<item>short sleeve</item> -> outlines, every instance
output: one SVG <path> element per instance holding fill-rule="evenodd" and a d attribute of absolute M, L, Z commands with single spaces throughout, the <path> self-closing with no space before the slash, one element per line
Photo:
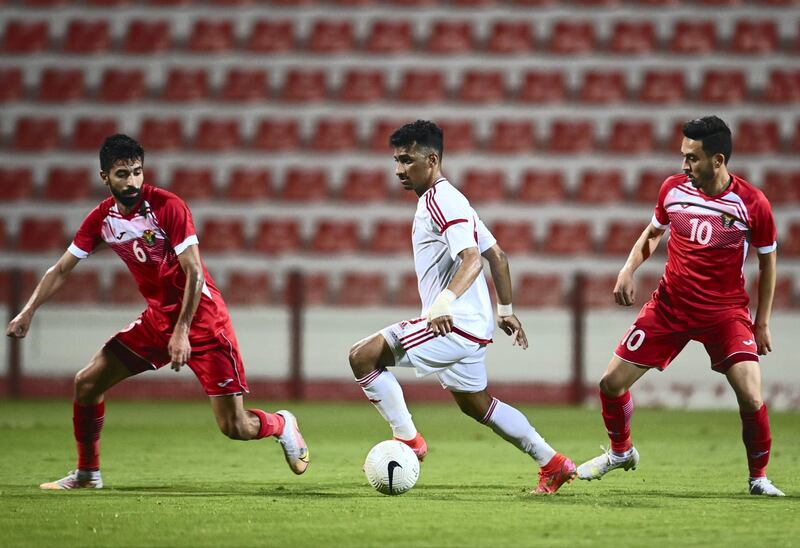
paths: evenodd
<path fill-rule="evenodd" d="M 756 248 L 758 254 L 766 254 L 775 251 L 777 247 L 777 231 L 771 207 L 769 202 L 764 195 L 759 195 L 754 204 L 751 217 L 750 236 L 750 244 Z"/>
<path fill-rule="evenodd" d="M 673 187 L 672 182 L 672 176 L 663 182 L 660 188 L 656 205 L 651 223 L 657 228 L 662 229 L 666 229 L 670 223 L 668 214 L 665 207 L 665 200 L 668 193 Z"/>
<path fill-rule="evenodd" d="M 179 255 L 192 245 L 198 245 L 199 241 L 196 235 L 196 231 L 191 213 L 187 205 L 180 198 L 174 197 L 165 201 L 162 209 L 158 212 L 159 218 L 159 224 L 167 236 L 176 254 Z"/>
<path fill-rule="evenodd" d="M 68 249 L 71 254 L 80 259 L 86 258 L 95 251 L 97 247 L 102 241 L 101 231 L 103 221 L 105 216 L 99 205 L 90 212 L 80 225 L 71 244 Z"/>
<path fill-rule="evenodd" d="M 447 243 L 451 258 L 455 259 L 459 253 L 465 249 L 478 246 L 474 215 L 469 203 L 465 197 L 450 187 L 446 187 L 445 191 L 439 191 L 435 185 L 432 190 L 425 194 L 426 206 L 434 222 Z"/>
<path fill-rule="evenodd" d="M 497 243 L 496 239 L 485 225 L 481 219 L 477 219 L 475 224 L 476 228 L 479 251 L 481 254 Z"/>

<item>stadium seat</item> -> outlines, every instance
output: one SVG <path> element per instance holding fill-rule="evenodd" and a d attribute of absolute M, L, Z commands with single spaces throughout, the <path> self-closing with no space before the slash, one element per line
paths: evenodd
<path fill-rule="evenodd" d="M 386 87 L 385 83 L 384 72 L 380 70 L 364 69 L 351 69 L 346 71 L 343 84 L 340 89 L 339 100 L 346 102 L 355 103 L 359 104 L 384 99 L 386 95 Z"/>
<path fill-rule="evenodd" d="M 776 282 L 773 300 L 773 308 L 776 310 L 786 310 L 792 308 L 798 304 L 798 300 L 797 295 L 794 289 L 794 278 L 790 275 L 778 274 L 776 278 Z M 749 281 L 749 295 L 758 296 L 758 288 L 759 274 L 755 274 Z"/>
<path fill-rule="evenodd" d="M 258 102 L 266 100 L 270 93 L 268 87 L 266 70 L 260 69 L 237 68 L 235 67 L 228 70 L 220 94 L 220 99 L 229 102 Z"/>
<path fill-rule="evenodd" d="M 505 96 L 504 73 L 498 70 L 467 70 L 463 72 L 462 81 L 457 93 L 457 97 L 461 102 L 472 103 L 494 103 L 502 101 Z"/>
<path fill-rule="evenodd" d="M 592 104 L 603 104 L 618 103 L 624 100 L 626 96 L 626 92 L 625 75 L 623 71 L 589 70 L 583 73 L 583 81 L 578 96 L 579 101 Z"/>
<path fill-rule="evenodd" d="M 376 306 L 383 305 L 386 301 L 386 281 L 384 272 L 372 272 L 368 273 L 356 272 L 344 272 L 336 301 L 337 304 L 343 306 Z"/>
<path fill-rule="evenodd" d="M 221 53 L 230 50 L 234 47 L 234 34 L 233 21 L 229 19 L 222 20 L 201 18 L 194 20 L 190 33 L 187 46 L 189 51 L 195 53 Z"/>
<path fill-rule="evenodd" d="M 390 154 L 392 150 L 389 143 L 389 138 L 394 131 L 410 121 L 407 119 L 391 119 L 379 118 L 373 124 L 373 129 L 369 141 L 369 149 L 373 152 L 383 154 Z M 448 142 L 448 152 L 449 150 L 449 142 L 446 137 L 446 142 Z"/>
<path fill-rule="evenodd" d="M 533 121 L 529 119 L 506 118 L 492 121 L 489 137 L 484 148 L 494 153 L 504 154 L 517 153 L 531 153 L 536 147 L 535 127 Z"/>
<path fill-rule="evenodd" d="M 445 141 L 445 153 L 455 153 L 470 152 L 475 149 L 475 140 L 473 120 L 469 118 L 460 118 L 458 119 L 436 120 L 437 125 L 442 129 Z"/>
<path fill-rule="evenodd" d="M 224 291 L 222 291 L 223 298 L 229 305 L 250 306 L 261 306 L 273 304 L 271 278 L 268 272 L 251 272 L 235 271 L 230 273 Z"/>
<path fill-rule="evenodd" d="M 131 0 L 87 0 L 87 4 L 91 6 L 111 8 L 114 7 L 123 7 L 131 3 Z"/>
<path fill-rule="evenodd" d="M 467 168 L 462 174 L 458 186 L 462 192 L 472 204 L 476 204 L 495 203 L 504 201 L 506 196 L 505 186 L 506 187 L 505 173 L 502 169 L 496 168 L 490 168 L 486 169 L 478 168 Z"/>
<path fill-rule="evenodd" d="M 767 85 L 763 95 L 763 100 L 768 103 L 795 103 L 800 102 L 800 70 L 787 70 L 775 69 L 770 71 Z"/>
<path fill-rule="evenodd" d="M 418 310 L 421 308 L 421 300 L 419 295 L 419 291 L 417 277 L 415 272 L 406 272 L 401 276 L 399 285 L 397 289 L 394 293 L 391 300 L 391 304 L 400 307 L 412 307 Z"/>
<path fill-rule="evenodd" d="M 343 178 L 339 195 L 341 199 L 347 202 L 363 203 L 374 202 L 386 202 L 389 198 L 388 177 L 389 171 L 383 168 L 350 168 L 345 174 Z"/>
<path fill-rule="evenodd" d="M 59 202 L 85 200 L 90 199 L 93 193 L 92 176 L 88 168 L 82 167 L 71 168 L 58 166 L 54 166 L 49 169 L 47 173 L 42 196 L 47 201 Z"/>
<path fill-rule="evenodd" d="M 410 20 L 380 19 L 373 22 L 368 35 L 365 41 L 365 50 L 374 54 L 400 54 L 409 52 L 414 48 L 411 24 Z"/>
<path fill-rule="evenodd" d="M 24 91 L 23 86 L 22 69 L 18 67 L 12 67 L 8 68 L 0 68 L 0 103 L 7 102 L 12 102 L 21 99 Z"/>
<path fill-rule="evenodd" d="M 79 117 L 75 122 L 72 134 L 72 141 L 71 145 L 73 150 L 88 152 L 97 152 L 100 148 L 107 137 L 118 133 L 118 126 L 116 118 L 101 118 Z"/>
<path fill-rule="evenodd" d="M 168 190 L 176 194 L 185 201 L 189 202 L 197 200 L 210 200 L 214 198 L 216 194 L 213 170 L 209 167 L 175 167 L 172 171 L 171 178 Z"/>
<path fill-rule="evenodd" d="M 318 168 L 298 168 L 292 167 L 287 170 L 282 188 L 280 194 L 281 199 L 292 202 L 307 202 L 327 200 L 330 196 L 329 183 L 327 173 L 324 169 Z"/>
<path fill-rule="evenodd" d="M 371 236 L 367 244 L 367 251 L 379 254 L 410 254 L 412 249 L 411 245 L 412 223 L 406 220 L 397 221 L 387 220 L 379 220 L 374 226 Z"/>
<path fill-rule="evenodd" d="M 183 145 L 183 140 L 182 119 L 177 117 L 145 117 L 142 121 L 138 139 L 146 150 L 159 151 L 166 151 L 180 149 Z"/>
<path fill-rule="evenodd" d="M 530 22 L 522 20 L 501 20 L 493 22 L 490 30 L 490 34 L 487 42 L 486 51 L 493 54 L 503 55 L 514 54 L 530 54 L 534 47 L 534 32 Z"/>
<path fill-rule="evenodd" d="M 622 120 L 618 119 L 612 122 L 611 129 L 607 142 L 607 148 L 610 152 L 620 154 L 644 154 L 653 152 L 655 148 L 655 138 L 652 118 L 644 119 L 626 119 Z"/>
<path fill-rule="evenodd" d="M 303 272 L 304 298 L 305 305 L 317 306 L 330 304 L 330 285 L 327 273 L 323 272 Z M 288 296 L 284 287 L 284 291 L 281 300 L 285 302 Z"/>
<path fill-rule="evenodd" d="M 659 190 L 663 182 L 670 176 L 675 174 L 680 169 L 670 170 L 645 169 L 639 173 L 638 180 L 632 193 L 632 197 L 635 202 L 655 206 L 658 196 Z"/>
<path fill-rule="evenodd" d="M 599 204 L 612 204 L 625 202 L 625 191 L 624 187 L 625 183 L 623 170 L 618 169 L 590 169 L 582 172 L 580 176 L 575 194 L 575 199 L 578 203 L 590 205 Z"/>
<path fill-rule="evenodd" d="M 267 118 L 259 121 L 256 130 L 252 145 L 254 149 L 262 151 L 294 151 L 300 149 L 300 141 L 298 119 L 279 119 Z"/>
<path fill-rule="evenodd" d="M 57 250 L 65 251 L 67 247 L 67 243 L 64 234 L 64 225 L 63 220 L 59 217 L 49 218 L 29 217 L 27 216 L 22 218 L 17 233 L 17 250 L 27 252 L 40 252 Z"/>
<path fill-rule="evenodd" d="M 351 20 L 316 20 L 313 24 L 308 38 L 306 42 L 307 48 L 310 51 L 317 54 L 330 54 L 348 52 L 354 48 L 353 26 Z"/>
<path fill-rule="evenodd" d="M 791 142 L 789 144 L 789 152 L 792 152 L 796 154 L 800 153 L 800 120 L 796 120 L 795 125 L 795 130 L 794 134 L 791 138 Z"/>
<path fill-rule="evenodd" d="M 6 221 L 4 218 L 0 218 L 0 250 L 5 250 L 9 247 L 9 243 L 6 230 Z"/>
<path fill-rule="evenodd" d="M 314 152 L 333 153 L 351 151 L 357 148 L 358 144 L 358 140 L 356 124 L 356 120 L 352 118 L 342 119 L 321 118 L 317 120 L 309 145 Z"/>
<path fill-rule="evenodd" d="M 584 301 L 586 308 L 595 309 L 611 308 L 616 306 L 613 291 L 616 284 L 617 274 L 586 275 L 583 290 Z"/>
<path fill-rule="evenodd" d="M 773 206 L 777 205 L 800 204 L 800 170 L 767 169 L 762 178 L 762 190 Z"/>
<path fill-rule="evenodd" d="M 699 97 L 702 102 L 718 104 L 726 104 L 741 103 L 746 100 L 746 83 L 744 71 L 737 69 L 708 69 L 703 75 L 703 80 L 701 85 Z"/>
<path fill-rule="evenodd" d="M 267 169 L 238 167 L 232 169 L 229 174 L 228 181 L 224 190 L 224 197 L 230 201 L 251 203 L 270 200 L 272 196 L 272 181 L 271 172 Z"/>
<path fill-rule="evenodd" d="M 99 273 L 95 270 L 77 270 L 72 272 L 63 285 L 53 296 L 52 301 L 56 303 L 68 304 L 85 304 L 98 303 L 102 301 L 102 294 Z"/>
<path fill-rule="evenodd" d="M 358 227 L 355 221 L 349 220 L 334 220 L 322 219 L 317 222 L 310 242 L 309 248 L 312 252 L 324 254 L 331 254 L 350 253 L 358 251 L 360 244 L 360 239 L 358 233 Z"/>
<path fill-rule="evenodd" d="M 800 221 L 795 221 L 790 223 L 788 227 L 783 234 L 778 235 L 779 240 L 778 243 L 779 248 L 778 252 L 780 255 L 792 258 L 800 258 Z"/>
<path fill-rule="evenodd" d="M 653 292 L 658 288 L 662 273 L 637 272 L 634 279 L 636 286 L 634 296 L 634 305 L 644 305 L 651 297 Z M 633 246 L 633 242 L 631 242 L 631 247 Z"/>
<path fill-rule="evenodd" d="M 247 43 L 247 49 L 254 53 L 274 54 L 291 51 L 294 47 L 294 29 L 292 20 L 286 20 L 263 19 L 254 21 Z"/>
<path fill-rule="evenodd" d="M 53 117 L 37 118 L 26 116 L 17 117 L 13 138 L 13 148 L 18 151 L 36 152 L 54 149 L 58 147 L 60 143 L 60 136 L 58 119 Z"/>
<path fill-rule="evenodd" d="M 550 136 L 547 142 L 547 149 L 552 152 L 559 153 L 574 153 L 589 152 L 594 149 L 594 125 L 592 120 L 588 119 L 577 119 L 573 120 L 555 119 L 551 124 Z"/>
<path fill-rule="evenodd" d="M 207 218 L 203 223 L 198 235 L 201 249 L 203 252 L 224 253 L 240 252 L 245 246 L 243 223 L 241 219 L 221 218 Z"/>
<path fill-rule="evenodd" d="M 778 48 L 778 32 L 775 20 L 761 19 L 757 20 L 749 19 L 741 19 L 736 21 L 731 38 L 730 50 L 737 55 L 763 55 L 771 53 Z"/>
<path fill-rule="evenodd" d="M 567 95 L 563 72 L 558 70 L 546 71 L 535 70 L 524 72 L 523 81 L 517 95 L 518 100 L 525 103 L 549 103 L 562 102 L 566 100 Z"/>
<path fill-rule="evenodd" d="M 136 19 L 129 21 L 122 47 L 124 52 L 130 54 L 154 54 L 168 51 L 171 45 L 171 35 L 169 21 L 161 19 L 155 20 L 145 20 Z"/>
<path fill-rule="evenodd" d="M 570 255 L 587 254 L 593 252 L 593 246 L 591 230 L 591 225 L 586 221 L 569 221 L 555 220 L 550 222 L 541 249 L 545 254 L 560 255 Z"/>
<path fill-rule="evenodd" d="M 226 118 L 203 118 L 199 120 L 194 140 L 194 148 L 199 151 L 210 152 L 221 152 L 233 150 L 238 148 L 241 140 L 239 126 L 239 117 L 228 117 Z"/>
<path fill-rule="evenodd" d="M 111 103 L 119 103 L 137 101 L 143 99 L 147 91 L 145 85 L 145 78 L 143 69 L 126 69 L 108 68 L 103 71 L 102 78 L 97 98 L 101 101 Z"/>
<path fill-rule="evenodd" d="M 115 304 L 143 304 L 145 301 L 138 289 L 135 280 L 129 270 L 114 270 L 111 280 L 111 284 L 107 291 L 108 298 Z"/>
<path fill-rule="evenodd" d="M 48 46 L 49 36 L 49 25 L 47 21 L 43 20 L 25 20 L 11 19 L 6 21 L 3 35 L 2 46 L 2 51 L 5 53 L 16 54 L 41 52 L 46 50 Z"/>
<path fill-rule="evenodd" d="M 653 20 L 622 20 L 614 22 L 610 36 L 608 47 L 609 51 L 615 54 L 623 54 L 638 55 L 649 54 L 654 51 L 656 44 L 656 34 Z"/>
<path fill-rule="evenodd" d="M 32 293 L 38 282 L 40 276 L 34 270 L 20 270 L 20 278 L 19 283 L 20 285 L 17 297 L 19 302 L 24 302 Z M 0 270 L 0 303 L 11 302 L 11 280 L 12 272 L 9 270 Z"/>
<path fill-rule="evenodd" d="M 283 254 L 283 253 L 300 251 L 302 247 L 298 222 L 294 219 L 274 219 L 262 220 L 258 225 L 255 238 L 252 246 L 255 251 L 271 255 Z"/>
<path fill-rule="evenodd" d="M 39 100 L 44 102 L 53 103 L 70 102 L 82 99 L 84 95 L 84 73 L 82 69 L 76 68 L 54 68 L 50 67 L 42 70 L 39 83 Z"/>
<path fill-rule="evenodd" d="M 29 200 L 33 197 L 33 179 L 31 167 L 0 167 L 0 203 L 6 203 L 14 201 Z"/>
<path fill-rule="evenodd" d="M 639 94 L 639 100 L 645 103 L 658 104 L 674 104 L 683 102 L 687 96 L 687 91 L 684 70 L 649 70 L 644 73 L 641 88 Z"/>
<path fill-rule="evenodd" d="M 536 247 L 535 243 L 533 225 L 530 221 L 522 220 L 520 221 L 499 221 L 492 224 L 490 230 L 500 246 L 506 253 L 513 254 L 528 254 L 534 251 Z"/>
<path fill-rule="evenodd" d="M 438 102 L 444 100 L 445 96 L 444 75 L 440 70 L 432 69 L 410 69 L 403 72 L 401 83 L 397 93 L 397 98 L 401 101 L 412 103 L 423 103 Z"/>
<path fill-rule="evenodd" d="M 563 172 L 558 170 L 549 170 L 527 169 L 522 173 L 518 191 L 515 198 L 517 201 L 528 204 L 539 204 L 566 201 L 567 195 Z"/>
<path fill-rule="evenodd" d="M 615 256 L 627 256 L 636 241 L 642 233 L 648 223 L 647 219 L 640 221 L 634 221 L 612 220 L 608 222 L 603 240 L 601 241 L 600 250 L 603 254 Z"/>
<path fill-rule="evenodd" d="M 281 94 L 282 100 L 293 102 L 302 102 L 321 101 L 325 99 L 327 95 L 326 73 L 322 70 L 312 69 L 291 69 L 287 72 L 286 79 Z"/>
<path fill-rule="evenodd" d="M 434 21 L 429 30 L 427 39 L 424 48 L 426 52 L 436 55 L 447 54 L 463 54 L 471 51 L 473 44 L 473 36 L 472 23 L 467 20 L 456 20 L 445 19 Z"/>
<path fill-rule="evenodd" d="M 766 154 L 779 152 L 780 144 L 780 137 L 778 120 L 774 119 L 750 118 L 744 118 L 739 120 L 736 129 L 734 130 L 736 150 L 738 154 Z"/>
<path fill-rule="evenodd" d="M 208 74 L 206 70 L 201 68 L 180 68 L 172 67 L 168 72 L 166 81 L 162 90 L 162 99 L 171 102 L 187 102 L 203 100 L 208 98 L 209 94 Z"/>
<path fill-rule="evenodd" d="M 548 274 L 526 273 L 519 276 L 514 289 L 514 305 L 523 308 L 555 308 L 564 306 L 564 292 L 562 275 L 553 273 Z"/>
<path fill-rule="evenodd" d="M 569 20 L 560 20 L 555 22 L 550 29 L 550 33 L 547 46 L 548 51 L 553 54 L 562 55 L 569 55 L 588 54 L 592 53 L 595 47 L 595 31 L 594 22 L 587 20 L 581 20 L 571 19 Z"/>
<path fill-rule="evenodd" d="M 110 46 L 110 26 L 108 20 L 95 20 L 73 19 L 67 25 L 63 48 L 66 53 L 82 55 L 99 53 L 108 50 Z"/>
<path fill-rule="evenodd" d="M 674 54 L 699 55 L 713 52 L 717 47 L 718 38 L 716 25 L 714 20 L 678 20 L 674 22 L 672 34 L 669 45 L 669 51 Z"/>

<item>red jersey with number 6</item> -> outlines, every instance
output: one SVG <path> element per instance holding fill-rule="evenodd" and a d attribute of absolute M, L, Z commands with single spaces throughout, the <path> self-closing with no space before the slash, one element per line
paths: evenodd
<path fill-rule="evenodd" d="M 661 229 L 670 228 L 666 268 L 655 297 L 691 313 L 713 314 L 735 308 L 748 307 L 749 301 L 745 288 L 743 266 L 750 245 L 754 246 L 760 255 L 776 250 L 776 227 L 769 202 L 762 192 L 740 177 L 733 175 L 726 191 L 716 196 L 708 196 L 692 186 L 687 176 L 681 173 L 668 178 L 661 186 L 652 224 Z"/>
<path fill-rule="evenodd" d="M 192 217 L 186 203 L 173 193 L 148 185 L 142 185 L 140 202 L 131 214 L 121 215 L 113 198 L 109 197 L 92 210 L 82 223 L 68 251 L 80 259 L 88 257 L 104 241 L 125 263 L 132 274 L 140 292 L 147 301 L 147 308 L 144 313 L 165 336 L 171 335 L 180 313 L 186 279 L 177 256 L 190 246 L 199 244 Z M 201 299 L 194 317 L 189 336 L 193 344 L 211 339 L 229 322 L 229 315 L 224 302 L 211 277 L 203 264 L 204 283 Z"/>

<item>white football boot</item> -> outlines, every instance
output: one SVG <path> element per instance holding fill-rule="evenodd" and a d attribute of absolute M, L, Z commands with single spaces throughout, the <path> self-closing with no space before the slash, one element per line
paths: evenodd
<path fill-rule="evenodd" d="M 52 490 L 89 489 L 103 489 L 103 482 L 99 472 L 84 472 L 76 470 L 68 473 L 68 475 L 58 480 L 41 484 L 39 489 L 48 490 Z"/>
<path fill-rule="evenodd" d="M 577 469 L 578 479 L 585 480 L 601 479 L 603 475 L 614 469 L 622 468 L 626 471 L 631 470 L 635 470 L 639 463 L 639 455 L 637 450 L 632 447 L 624 456 L 618 456 L 609 449 L 605 449 L 603 454 L 588 461 L 580 465 Z"/>
<path fill-rule="evenodd" d="M 296 474 L 303 474 L 306 470 L 309 464 L 309 451 L 306 443 L 299 430 L 296 418 L 292 413 L 286 410 L 280 410 L 275 413 L 282 416 L 285 420 L 285 424 L 282 434 L 276 437 L 283 450 L 287 462 L 291 470 Z"/>
<path fill-rule="evenodd" d="M 773 485 L 771 481 L 766 477 L 761 477 L 759 478 L 749 478 L 749 494 L 754 495 L 760 495 L 778 497 L 786 496 L 783 492 Z"/>

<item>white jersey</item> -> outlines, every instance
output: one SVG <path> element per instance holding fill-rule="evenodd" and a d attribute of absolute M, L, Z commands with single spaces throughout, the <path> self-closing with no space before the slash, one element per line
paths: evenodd
<path fill-rule="evenodd" d="M 422 317 L 426 316 L 435 299 L 449 284 L 462 262 L 458 254 L 466 248 L 477 247 L 481 254 L 495 244 L 496 240 L 480 219 L 463 194 L 442 177 L 419 198 L 412 230 L 412 242 L 418 286 L 422 304 Z M 490 342 L 494 329 L 494 317 L 487 285 L 484 276 L 480 274 L 466 292 L 451 304 L 454 321 L 454 332 L 482 343 Z"/>

